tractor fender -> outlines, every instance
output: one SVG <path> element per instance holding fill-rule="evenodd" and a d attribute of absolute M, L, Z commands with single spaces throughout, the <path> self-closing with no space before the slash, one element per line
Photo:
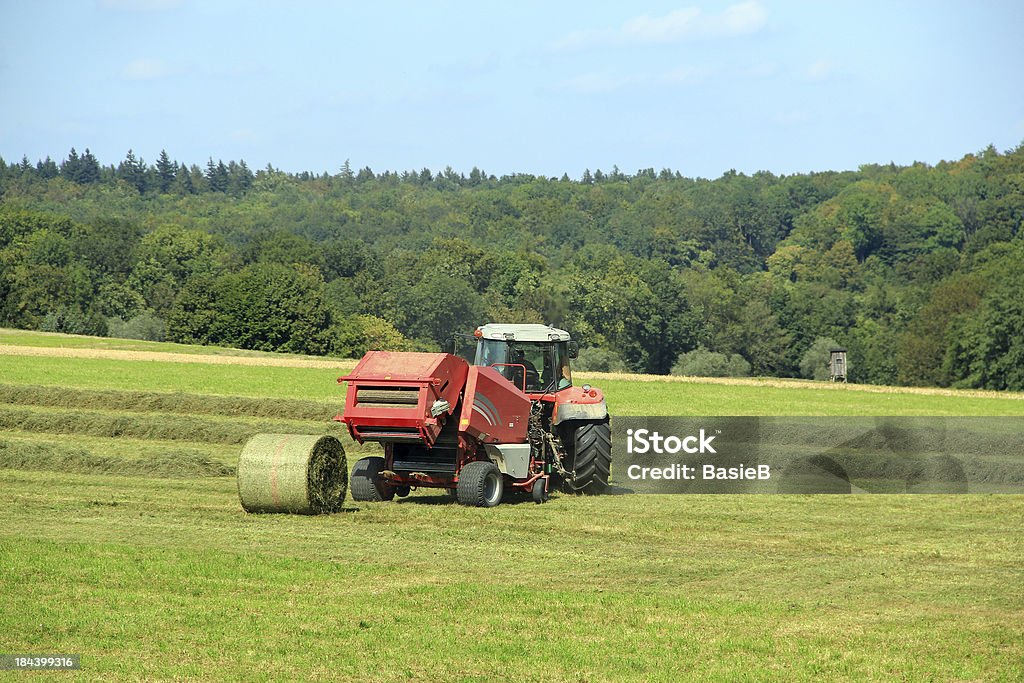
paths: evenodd
<path fill-rule="evenodd" d="M 576 387 L 572 387 L 557 394 L 552 420 L 552 425 L 557 425 L 564 421 L 571 420 L 602 420 L 608 418 L 608 408 L 601 391 L 591 387 L 587 393 Z"/>

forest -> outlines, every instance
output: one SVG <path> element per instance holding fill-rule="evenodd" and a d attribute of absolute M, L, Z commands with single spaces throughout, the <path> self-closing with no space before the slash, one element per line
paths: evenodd
<path fill-rule="evenodd" d="M 345 163 L 334 173 L 287 173 L 270 166 L 253 172 L 244 161 L 185 165 L 162 152 L 152 165 L 130 151 L 121 162 L 103 164 L 89 151 L 71 150 L 63 160 L 0 162 L 0 326 L 217 345 L 318 355 L 358 356 L 368 349 L 438 350 L 451 332 L 468 332 L 483 322 L 546 322 L 569 330 L 582 345 L 578 367 L 595 371 L 821 378 L 829 347 L 847 348 L 851 382 L 1024 391 L 1024 144 L 1002 153 L 993 147 L 934 165 L 864 164 L 854 171 L 748 175 L 730 171 L 715 179 L 692 178 L 672 169 L 586 170 L 577 178 L 428 169 L 379 172 Z"/>

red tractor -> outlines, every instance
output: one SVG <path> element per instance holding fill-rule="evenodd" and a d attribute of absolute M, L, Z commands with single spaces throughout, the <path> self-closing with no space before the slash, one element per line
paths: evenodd
<path fill-rule="evenodd" d="M 497 506 L 506 490 L 530 491 L 536 502 L 544 502 L 554 486 L 569 492 L 600 493 L 608 487 L 611 465 L 611 437 L 608 410 L 601 391 L 588 385 L 573 386 L 569 360 L 576 357 L 577 347 L 567 332 L 541 324 L 487 324 L 471 335 L 452 337 L 450 353 L 369 352 L 344 380 L 348 385 L 343 420 L 356 442 L 381 442 L 385 454 L 359 459 L 348 482 L 352 497 L 358 501 L 381 501 L 408 495 L 413 487 L 443 488 L 461 504 L 486 507 Z"/>

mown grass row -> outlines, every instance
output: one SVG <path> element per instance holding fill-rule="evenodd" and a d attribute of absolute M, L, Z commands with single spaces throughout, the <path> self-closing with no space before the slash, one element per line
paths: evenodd
<path fill-rule="evenodd" d="M 100 390 L 56 386 L 0 384 L 0 403 L 59 408 L 116 410 L 139 413 L 152 413 L 201 414 L 314 421 L 327 422 L 340 411 L 340 405 L 296 399 L 261 398 L 238 396 L 224 396 L 148 391 Z"/>
<path fill-rule="evenodd" d="M 185 478 L 231 476 L 235 474 L 236 467 L 213 459 L 197 449 L 178 448 L 151 454 L 143 459 L 132 459 L 95 453 L 87 449 L 72 445 L 5 439 L 0 439 L 0 468 L 52 472 L 169 478 Z"/>
<path fill-rule="evenodd" d="M 262 432 L 277 432 L 307 434 L 342 433 L 342 427 L 336 423 L 258 420 L 229 420 L 195 416 L 152 413 L 120 414 L 89 410 L 55 410 L 0 405 L 0 430 L 16 430 L 57 434 L 80 434 L 114 438 L 119 437 L 200 442 L 216 444 L 241 444 L 254 434 Z"/>

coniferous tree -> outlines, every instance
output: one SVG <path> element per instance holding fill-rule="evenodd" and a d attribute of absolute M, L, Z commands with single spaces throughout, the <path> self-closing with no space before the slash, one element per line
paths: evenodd
<path fill-rule="evenodd" d="M 97 159 L 91 152 L 89 148 L 86 148 L 84 153 L 81 157 L 77 182 L 84 184 L 97 183 L 100 179 L 100 167 Z"/>
<path fill-rule="evenodd" d="M 117 177 L 132 186 L 141 194 L 145 192 L 147 184 L 147 168 L 145 162 L 141 159 L 137 159 L 134 155 L 133 150 L 129 149 L 125 159 L 118 166 L 116 172 Z"/>
<path fill-rule="evenodd" d="M 175 163 L 171 161 L 166 151 L 161 150 L 156 166 L 157 187 L 161 193 L 167 193 L 170 189 L 175 180 L 177 173 L 177 167 Z"/>
<path fill-rule="evenodd" d="M 244 160 L 238 162 L 232 161 L 227 165 L 228 191 L 235 196 L 241 196 L 251 188 L 254 177 Z"/>
<path fill-rule="evenodd" d="M 80 182 L 80 176 L 82 163 L 78 153 L 74 147 L 72 147 L 67 157 L 62 163 L 60 167 L 60 174 L 66 179 L 73 182 Z"/>
<path fill-rule="evenodd" d="M 59 174 L 59 170 L 55 162 L 48 155 L 45 160 L 37 163 L 36 168 L 36 172 L 39 177 L 45 180 L 48 180 L 57 177 Z"/>
<path fill-rule="evenodd" d="M 228 169 L 221 159 L 215 165 L 211 157 L 208 161 L 205 177 L 210 191 L 223 193 L 228 191 L 229 179 Z"/>
<path fill-rule="evenodd" d="M 354 174 L 351 168 L 350 160 L 346 158 L 340 169 L 339 176 L 342 181 L 347 184 L 351 183 L 354 179 Z"/>
<path fill-rule="evenodd" d="M 237 185 L 239 188 L 241 193 L 247 192 L 252 186 L 255 176 L 249 168 L 243 158 L 238 164 L 238 176 Z"/>
<path fill-rule="evenodd" d="M 195 193 L 200 194 L 210 190 L 206 177 L 201 168 L 197 165 L 193 164 L 189 169 L 190 181 Z"/>
<path fill-rule="evenodd" d="M 175 162 L 171 162 L 174 167 L 174 179 L 170 186 L 169 191 L 182 196 L 194 194 L 196 189 L 193 186 L 190 172 L 188 168 L 185 164 L 175 164 Z"/>

